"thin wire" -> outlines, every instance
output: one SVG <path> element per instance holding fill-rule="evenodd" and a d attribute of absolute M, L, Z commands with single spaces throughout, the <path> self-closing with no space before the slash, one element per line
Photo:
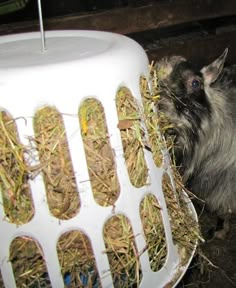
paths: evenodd
<path fill-rule="evenodd" d="M 38 6 L 39 18 L 40 28 L 41 36 L 42 50 L 43 54 L 46 50 L 45 39 L 45 34 L 43 24 L 42 10 L 41 5 L 41 0 L 38 0 Z"/>

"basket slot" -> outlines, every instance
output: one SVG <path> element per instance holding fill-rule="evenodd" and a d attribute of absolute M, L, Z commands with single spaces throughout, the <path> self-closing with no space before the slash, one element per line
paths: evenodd
<path fill-rule="evenodd" d="M 141 126 L 141 116 L 136 102 L 133 96 L 128 88 L 123 87 L 118 90 L 116 97 L 116 102 L 117 112 L 119 120 L 118 127 L 120 129 L 122 141 L 124 152 L 124 156 L 127 168 L 131 183 L 136 187 L 140 187 L 144 186 L 147 182 L 148 172 L 147 165 L 144 157 L 144 153 L 143 149 L 145 141 L 144 138 L 144 132 Z"/>
<path fill-rule="evenodd" d="M 106 251 L 110 265 L 111 272 L 113 279 L 113 285 L 116 287 L 130 287 L 135 284 L 140 283 L 142 276 L 141 268 L 140 264 L 136 245 L 133 232 L 132 227 L 128 219 L 123 215 L 119 214 L 111 217 L 105 224 L 103 229 L 104 239 L 106 247 Z"/>
<path fill-rule="evenodd" d="M 88 171 L 90 178 L 94 199 L 99 205 L 104 206 L 114 205 L 119 195 L 120 189 L 115 167 L 114 156 L 110 143 L 103 106 L 99 101 L 93 98 L 89 98 L 82 102 L 79 109 L 79 117 L 82 137 L 86 156 Z"/>
<path fill-rule="evenodd" d="M 145 238 L 147 243 L 147 247 L 149 258 L 151 268 L 153 272 L 160 270 L 163 266 L 166 260 L 168 251 L 167 250 L 163 221 L 161 213 L 161 207 L 156 198 L 153 194 L 147 194 L 144 198 L 140 204 L 140 216 L 142 221 Z"/>
<path fill-rule="evenodd" d="M 36 285 L 42 287 L 52 287 L 50 281 L 47 270 L 47 267 L 45 263 L 43 254 L 42 249 L 38 242 L 29 237 L 16 237 L 12 242 L 10 248 L 10 257 L 9 259 L 12 265 L 17 287 L 25 287 L 23 286 L 32 287 Z"/>
<path fill-rule="evenodd" d="M 60 264 L 61 268 L 61 273 L 63 276 L 64 284 L 73 287 L 82 287 L 86 286 L 93 287 L 100 286 L 100 281 L 96 265 L 94 256 L 90 242 L 88 237 L 83 233 L 79 231 L 70 231 L 63 234 L 59 239 L 57 245 L 57 250 Z"/>
<path fill-rule="evenodd" d="M 34 210 L 30 187 L 28 181 L 29 179 L 30 169 L 25 160 L 25 152 L 26 148 L 20 142 L 16 125 L 15 120 L 11 117 L 9 113 L 5 111 L 1 111 L 0 114 L 0 185 L 5 215 L 6 218 L 9 222 L 21 225 L 30 221 L 34 214 Z"/>
<path fill-rule="evenodd" d="M 54 216 L 60 219 L 70 219 L 78 213 L 80 204 L 75 179 L 73 168 L 72 166 L 70 153 L 68 147 L 66 133 L 61 115 L 54 107 L 48 107 L 48 106 L 40 109 L 35 113 L 34 120 L 35 140 L 38 152 L 39 152 L 40 168 L 43 174 L 46 188 L 47 200 L 50 211 Z"/>

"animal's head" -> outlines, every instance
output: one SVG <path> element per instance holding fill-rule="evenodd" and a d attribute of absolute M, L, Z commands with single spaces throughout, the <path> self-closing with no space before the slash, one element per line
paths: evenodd
<path fill-rule="evenodd" d="M 160 100 L 158 104 L 158 110 L 165 113 L 165 114 L 170 120 L 174 127 L 174 128 L 166 132 L 174 135 L 176 137 L 177 149 L 179 146 L 181 154 L 187 152 L 191 153 L 202 134 L 207 133 L 206 129 L 212 118 L 214 108 L 213 101 L 216 83 L 223 68 L 225 60 L 227 55 L 228 49 L 226 49 L 221 56 L 209 65 L 203 68 L 199 71 L 194 70 L 189 62 L 184 58 L 180 56 L 173 56 L 169 58 L 165 58 L 158 62 L 156 66 L 160 89 Z"/>
<path fill-rule="evenodd" d="M 158 62 L 156 66 L 158 78 L 159 78 L 160 92 L 160 100 L 158 105 L 158 109 L 164 112 L 178 130 L 186 129 L 190 129 L 193 134 L 198 134 L 197 130 L 201 129 L 204 122 L 210 119 L 212 113 L 211 92 L 211 88 L 217 80 L 223 68 L 228 50 L 227 48 L 222 55 L 209 65 L 203 68 L 199 71 L 194 70 L 189 62 L 184 58 L 180 56 L 173 56 L 169 58 L 165 58 Z"/>

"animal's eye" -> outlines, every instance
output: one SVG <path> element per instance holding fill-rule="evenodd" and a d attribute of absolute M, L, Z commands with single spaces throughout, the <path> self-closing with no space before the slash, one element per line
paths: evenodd
<path fill-rule="evenodd" d="M 197 79 L 193 79 L 191 83 L 192 88 L 196 90 L 198 90 L 201 86 L 201 82 Z"/>

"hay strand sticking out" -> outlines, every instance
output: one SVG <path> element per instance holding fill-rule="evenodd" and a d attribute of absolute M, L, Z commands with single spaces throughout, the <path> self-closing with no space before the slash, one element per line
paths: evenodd
<path fill-rule="evenodd" d="M 150 72 L 149 79 L 142 77 L 140 79 L 140 87 L 141 95 L 143 102 L 143 118 L 147 129 L 148 135 L 148 142 L 153 155 L 154 162 L 158 167 L 162 167 L 163 157 L 162 151 L 166 149 L 170 150 L 173 146 L 173 139 L 169 137 L 163 141 L 162 134 L 164 134 L 167 130 L 172 128 L 173 126 L 165 116 L 165 115 L 156 109 L 156 105 L 160 98 L 158 80 L 157 73 L 151 64 L 150 68 Z"/>

